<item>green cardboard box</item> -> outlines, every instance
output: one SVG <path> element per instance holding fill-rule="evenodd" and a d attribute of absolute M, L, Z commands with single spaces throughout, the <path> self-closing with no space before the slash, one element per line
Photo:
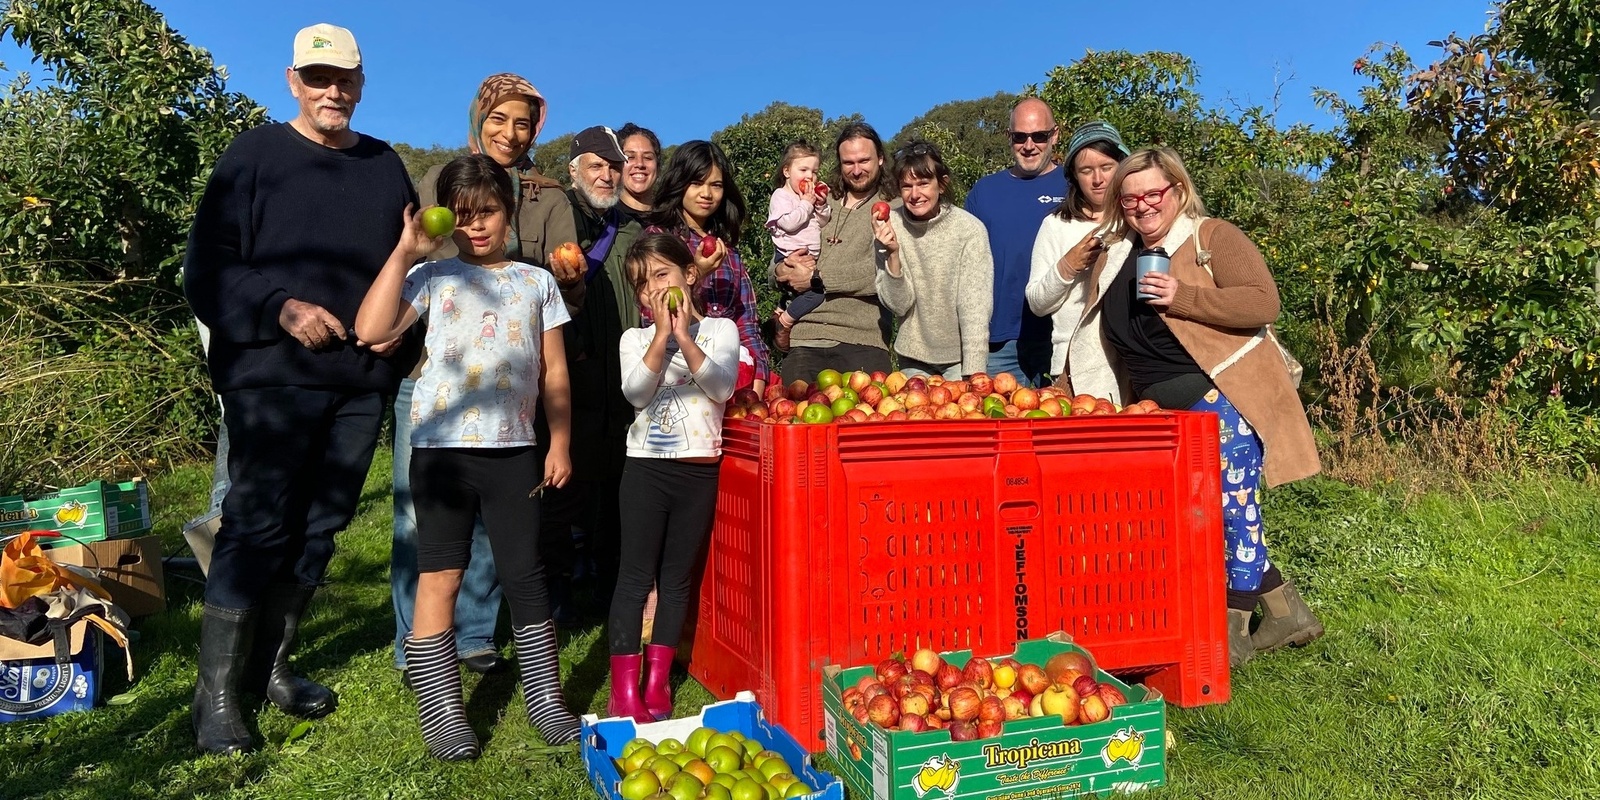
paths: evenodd
<path fill-rule="evenodd" d="M 1094 724 L 1064 726 L 1058 716 L 1007 721 L 999 737 L 961 742 L 953 741 L 947 731 L 890 731 L 870 723 L 860 723 L 843 708 L 843 692 L 874 671 L 871 665 L 846 669 L 831 664 L 823 671 L 826 748 L 855 797 L 876 800 L 1023 800 L 1027 798 L 1076 798 L 1128 793 L 1165 784 L 1165 703 L 1160 694 L 1141 685 L 1129 686 L 1100 671 L 1095 678 L 1121 689 L 1129 702 L 1113 709 L 1112 717 Z M 1043 665 L 1052 655 L 1069 650 L 1085 652 L 1060 631 L 1045 638 L 1020 642 L 1012 656 L 1023 663 Z M 944 660 L 960 668 L 972 657 L 971 650 L 943 653 Z"/>
<path fill-rule="evenodd" d="M 28 530 L 59 532 L 62 538 L 41 541 L 45 547 L 95 542 L 115 538 L 128 538 L 148 532 L 152 526 L 147 483 L 139 479 L 119 484 L 99 480 L 32 499 L 17 496 L 0 498 L 0 537 Z"/>

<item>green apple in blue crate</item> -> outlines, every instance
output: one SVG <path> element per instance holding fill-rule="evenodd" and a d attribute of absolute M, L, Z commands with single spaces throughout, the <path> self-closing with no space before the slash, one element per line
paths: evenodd
<path fill-rule="evenodd" d="M 647 769 L 639 769 L 630 772 L 623 778 L 619 786 L 619 795 L 625 800 L 641 800 L 657 792 L 662 787 L 656 775 Z"/>

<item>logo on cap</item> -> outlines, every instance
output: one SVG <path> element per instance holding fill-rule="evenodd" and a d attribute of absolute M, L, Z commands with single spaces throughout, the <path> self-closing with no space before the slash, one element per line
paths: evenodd
<path fill-rule="evenodd" d="M 329 48 L 333 47 L 332 42 L 319 36 L 320 37 L 314 37 L 311 45 L 312 49 L 316 49 Z"/>

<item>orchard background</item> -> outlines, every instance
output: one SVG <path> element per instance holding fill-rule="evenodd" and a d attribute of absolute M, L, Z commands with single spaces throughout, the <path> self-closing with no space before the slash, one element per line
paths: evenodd
<path fill-rule="evenodd" d="M 1600 277 L 1600 41 L 1600 9 L 1589 3 L 1507 0 L 1482 35 L 1437 41 L 1425 67 L 1397 48 L 1353 54 L 1352 69 L 1367 80 L 1356 98 L 1315 91 L 1335 123 L 1324 129 L 1276 124 L 1273 107 L 1208 107 L 1197 91 L 1197 66 L 1180 53 L 1091 52 L 1015 91 L 937 105 L 893 134 L 890 149 L 918 137 L 940 144 L 953 168 L 957 201 L 976 178 L 1008 164 L 1007 110 L 1019 95 L 1037 95 L 1051 105 L 1063 130 L 1097 117 L 1112 121 L 1132 144 L 1169 144 L 1184 155 L 1213 214 L 1240 224 L 1258 243 L 1280 282 L 1286 340 L 1309 368 L 1304 396 L 1319 420 L 1335 475 L 1368 481 L 1408 475 L 1406 453 L 1471 456 L 1445 465 L 1471 474 L 1530 466 L 1580 470 L 1600 462 L 1600 310 L 1596 290 Z M 0 489 L 33 490 L 99 475 L 159 471 L 204 455 L 217 421 L 195 332 L 179 290 L 180 260 L 197 197 L 215 159 L 237 133 L 268 120 L 259 104 L 229 89 L 210 56 L 169 28 L 159 14 L 141 1 L 1 3 L 0 33 L 33 53 L 55 78 L 43 83 L 16 72 L 0 98 L 0 394 Z M 835 132 L 848 121 L 778 100 L 709 135 L 729 152 L 755 221 L 763 220 L 774 168 L 786 143 L 802 137 L 828 150 Z M 774 300 L 763 278 L 771 245 L 759 224 L 749 224 L 739 245 L 766 309 Z M 462 151 L 394 143 L 414 177 Z M 569 134 L 547 136 L 534 153 L 545 172 L 562 180 Z"/>
<path fill-rule="evenodd" d="M 1184 154 L 1213 213 L 1240 224 L 1261 247 L 1284 295 L 1281 331 L 1308 369 L 1302 394 L 1314 417 L 1328 474 L 1267 493 L 1276 550 L 1329 627 L 1312 647 L 1258 659 L 1237 672 L 1227 706 L 1172 711 L 1168 797 L 1600 797 L 1592 743 L 1600 734 L 1600 625 L 1592 599 L 1600 568 L 1600 74 L 1600 6 L 1578 0 L 1505 0 L 1482 35 L 1440 40 L 1419 58 L 1386 46 L 1349 56 L 1366 85 L 1352 97 L 1315 92 L 1334 120 L 1327 128 L 1278 125 L 1273 107 L 1215 107 L 1198 94 L 1197 65 L 1179 53 L 1094 52 L 990 97 L 942 103 L 892 134 L 890 149 L 918 137 L 939 143 L 956 173 L 956 194 L 1009 161 L 1006 112 L 1019 95 L 1036 94 L 1051 105 L 1064 131 L 1093 117 L 1111 120 L 1131 144 L 1167 143 Z M 140 0 L 0 0 L 0 34 L 33 54 L 54 77 L 43 83 L 15 70 L 0 94 L 0 496 L 141 473 L 152 482 L 157 531 L 175 551 L 179 526 L 205 505 L 217 412 L 179 280 L 185 237 L 210 166 L 237 133 L 268 121 L 262 106 L 229 88 L 217 65 Z M 324 595 L 310 610 L 299 666 L 340 691 L 343 711 L 312 724 L 266 709 L 253 722 L 264 749 L 243 758 L 196 757 L 188 717 L 199 628 L 199 587 L 169 580 L 169 612 L 141 622 L 134 683 L 112 671 L 107 709 L 0 727 L 0 797 L 592 797 L 576 757 L 536 745 L 509 677 L 469 681 L 471 719 L 488 744 L 483 761 L 453 766 L 425 758 L 410 697 L 391 668 L 389 458 L 380 452 Z M 777 101 L 709 135 L 727 149 L 759 221 L 782 146 L 799 137 L 827 148 L 846 119 Z M 576 707 L 601 712 L 606 704 L 604 632 L 596 624 L 564 637 L 567 694 Z M 414 178 L 461 151 L 394 143 Z M 547 174 L 563 179 L 569 134 L 546 136 L 534 155 Z M 739 245 L 761 291 L 770 242 L 754 224 Z M 680 709 L 711 699 L 696 682 L 677 679 Z"/>

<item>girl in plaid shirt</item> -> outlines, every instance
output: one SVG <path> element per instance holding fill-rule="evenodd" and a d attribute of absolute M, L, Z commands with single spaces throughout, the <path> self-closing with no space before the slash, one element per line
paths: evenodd
<path fill-rule="evenodd" d="M 765 391 L 765 378 L 769 373 L 768 349 L 761 335 L 756 296 L 749 276 L 732 244 L 737 244 L 747 212 L 745 201 L 735 182 L 732 167 L 722 149 L 710 141 L 694 140 L 680 145 L 665 168 L 648 231 L 674 233 L 691 248 L 697 273 L 696 294 L 705 316 L 729 319 L 737 324 L 741 348 L 741 362 L 737 388 L 754 388 L 758 393 Z M 702 256 L 701 243 L 708 237 L 715 238 L 715 247 L 710 256 Z M 653 323 L 648 309 L 641 309 L 645 327 Z"/>

